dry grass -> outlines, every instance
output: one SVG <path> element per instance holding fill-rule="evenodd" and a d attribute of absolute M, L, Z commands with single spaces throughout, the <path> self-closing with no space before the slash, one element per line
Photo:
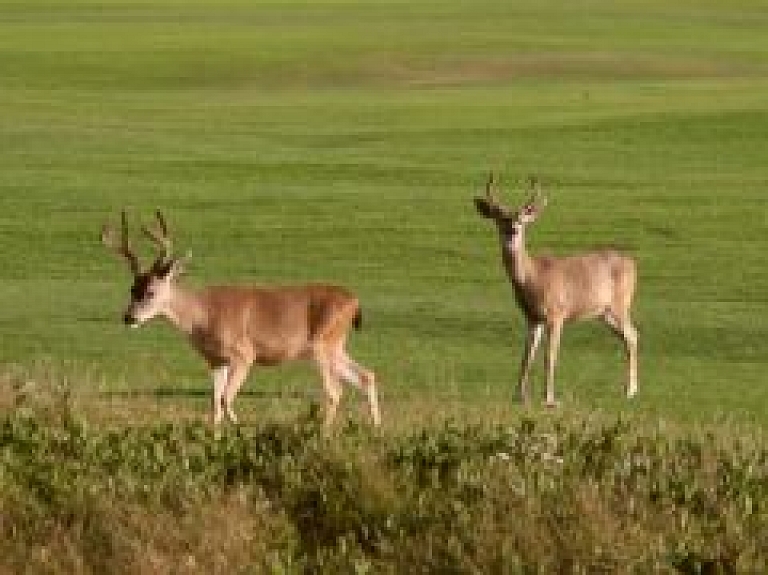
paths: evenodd
<path fill-rule="evenodd" d="M 730 62 L 700 57 L 694 57 L 629 53 L 591 51 L 562 53 L 554 52 L 540 52 L 518 53 L 507 56 L 437 58 L 428 62 L 418 63 L 388 62 L 374 62 L 369 68 L 373 80 L 388 85 L 449 86 L 506 84 L 512 81 L 526 79 L 610 79 L 615 80 L 645 77 L 661 79 L 700 78 L 735 78 L 753 74 L 757 77 L 762 71 L 745 69 Z"/>
<path fill-rule="evenodd" d="M 58 380 L 45 380 L 16 372 L 1 378 L 0 445 L 0 572 L 83 573 L 381 572 L 386 573 L 554 572 L 596 573 L 760 571 L 768 560 L 768 541 L 764 527 L 768 505 L 768 452 L 761 431 L 725 426 L 708 430 L 583 412 L 523 413 L 499 404 L 464 404 L 457 398 L 439 404 L 414 397 L 394 407 L 400 418 L 375 435 L 353 418 L 331 438 L 323 438 L 316 417 L 297 399 L 282 409 L 260 410 L 257 401 L 245 402 L 245 416 L 265 411 L 273 421 L 247 424 L 215 438 L 194 408 L 179 408 L 166 398 L 107 396 L 79 392 Z"/>

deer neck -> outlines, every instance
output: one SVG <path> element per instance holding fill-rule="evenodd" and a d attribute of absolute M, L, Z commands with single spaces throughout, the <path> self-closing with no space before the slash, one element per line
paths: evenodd
<path fill-rule="evenodd" d="M 203 299 L 200 294 L 177 285 L 174 285 L 171 300 L 164 314 L 167 319 L 176 327 L 183 332 L 189 335 L 205 330 L 208 322 L 208 315 L 207 308 Z"/>
<path fill-rule="evenodd" d="M 511 235 L 503 233 L 500 234 L 502 246 L 502 254 L 505 267 L 511 280 L 518 286 L 524 286 L 530 283 L 535 274 L 535 263 L 528 253 L 525 244 L 525 233 L 523 228 L 515 235 Z"/>

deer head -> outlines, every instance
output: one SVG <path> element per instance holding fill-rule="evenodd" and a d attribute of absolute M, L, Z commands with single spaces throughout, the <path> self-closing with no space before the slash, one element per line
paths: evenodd
<path fill-rule="evenodd" d="M 495 222 L 504 241 L 514 249 L 519 248 L 522 244 L 523 233 L 525 226 L 535 221 L 547 203 L 546 198 L 542 196 L 540 184 L 536 178 L 530 176 L 528 180 L 530 194 L 529 199 L 517 209 L 511 209 L 500 202 L 496 194 L 498 187 L 493 173 L 491 173 L 485 187 L 485 195 L 474 198 L 476 208 L 479 214 Z"/>
<path fill-rule="evenodd" d="M 171 301 L 174 280 L 183 272 L 183 259 L 173 257 L 172 244 L 165 219 L 159 211 L 156 212 L 156 227 L 142 227 L 143 232 L 160 250 L 154 262 L 146 271 L 142 271 L 140 262 L 128 239 L 126 215 L 124 210 L 121 214 L 121 232 L 119 238 L 112 226 L 106 225 L 102 228 L 101 238 L 104 244 L 127 261 L 133 277 L 130 302 L 124 313 L 124 322 L 131 327 L 137 327 L 166 310 Z"/>

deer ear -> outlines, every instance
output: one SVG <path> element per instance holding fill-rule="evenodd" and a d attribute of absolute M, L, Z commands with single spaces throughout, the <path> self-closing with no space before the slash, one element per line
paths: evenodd
<path fill-rule="evenodd" d="M 519 216 L 524 223 L 531 223 L 535 221 L 538 217 L 540 213 L 539 207 L 532 203 L 528 203 L 519 210 Z"/>
<path fill-rule="evenodd" d="M 179 276 L 186 272 L 186 263 L 190 258 L 192 253 L 187 252 L 184 256 L 171 260 L 167 273 L 174 278 Z"/>
<path fill-rule="evenodd" d="M 524 205 L 520 210 L 519 213 L 526 221 L 528 223 L 532 222 L 537 219 L 541 212 L 547 204 L 547 199 L 537 191 Z"/>
<path fill-rule="evenodd" d="M 166 261 L 160 260 L 153 266 L 155 273 L 162 278 L 169 278 L 173 279 L 181 275 L 185 272 L 185 264 L 190 255 L 188 252 L 185 256 L 178 258 L 172 258 Z"/>
<path fill-rule="evenodd" d="M 475 197 L 474 201 L 476 209 L 480 215 L 486 218 L 495 219 L 498 215 L 498 211 L 497 207 L 492 204 L 488 199 L 481 197 Z"/>

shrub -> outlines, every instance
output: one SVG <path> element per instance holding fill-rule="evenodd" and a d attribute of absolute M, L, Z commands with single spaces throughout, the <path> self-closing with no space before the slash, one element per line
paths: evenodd
<path fill-rule="evenodd" d="M 207 426 L 195 423 L 158 423 L 150 425 L 95 425 L 66 400 L 35 405 L 26 400 L 0 414 L 0 571 L 124 573 L 167 572 L 377 573 L 562 572 L 673 572 L 690 573 L 765 572 L 768 567 L 768 451 L 760 434 L 665 428 L 627 419 L 580 415 L 527 416 L 507 424 L 446 422 L 410 432 L 374 434 L 351 423 L 332 438 L 324 438 L 314 412 L 286 422 L 230 428 L 218 438 Z"/>

